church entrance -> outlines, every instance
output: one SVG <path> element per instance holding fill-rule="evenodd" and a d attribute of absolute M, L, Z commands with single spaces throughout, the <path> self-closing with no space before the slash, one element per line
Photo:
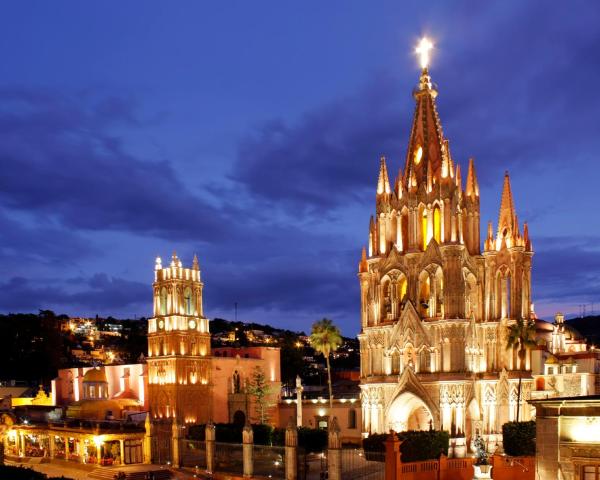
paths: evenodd
<path fill-rule="evenodd" d="M 433 425 L 433 417 L 425 402 L 415 395 L 409 392 L 404 392 L 397 397 L 392 403 L 388 411 L 387 420 L 387 429 L 391 429 L 397 432 L 412 430 L 429 430 Z"/>

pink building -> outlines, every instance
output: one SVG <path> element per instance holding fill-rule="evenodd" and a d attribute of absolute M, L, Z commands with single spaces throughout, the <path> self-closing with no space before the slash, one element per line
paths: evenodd
<path fill-rule="evenodd" d="M 256 367 L 260 367 L 264 373 L 269 386 L 270 393 L 268 397 L 270 424 L 278 421 L 277 407 L 281 389 L 280 366 L 280 349 L 276 347 L 269 347 L 258 346 L 241 348 L 227 347 L 212 348 L 213 418 L 214 423 L 226 423 L 230 422 L 243 423 L 249 417 L 251 421 L 256 419 L 257 415 L 256 408 L 251 396 L 247 392 L 247 388 L 252 382 L 252 377 Z"/>
<path fill-rule="evenodd" d="M 112 365 L 100 367 L 85 367 L 62 369 L 58 371 L 58 376 L 52 383 L 52 396 L 56 406 L 69 407 L 67 414 L 76 410 L 72 406 L 87 405 L 94 405 L 101 406 L 102 402 L 97 401 L 111 402 L 110 416 L 116 419 L 122 419 L 123 414 L 137 411 L 144 412 L 148 410 L 147 381 L 147 366 L 143 364 L 131 364 L 127 365 Z M 107 413 L 95 407 L 94 417 L 104 419 Z"/>

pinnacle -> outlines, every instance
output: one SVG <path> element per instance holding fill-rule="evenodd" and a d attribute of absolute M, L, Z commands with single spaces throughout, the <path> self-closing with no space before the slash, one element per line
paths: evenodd
<path fill-rule="evenodd" d="M 364 247 L 363 246 L 362 251 L 361 260 L 359 264 L 359 273 L 364 273 L 368 272 L 368 265 L 366 252 L 366 248 Z"/>
<path fill-rule="evenodd" d="M 479 197 L 479 190 L 474 164 L 474 159 L 471 157 L 469 160 L 468 172 L 466 186 L 466 190 L 465 192 L 467 196 L 472 197 L 474 196 Z"/>
<path fill-rule="evenodd" d="M 380 162 L 380 169 L 378 182 L 377 189 L 377 194 L 379 195 L 383 193 L 388 194 L 391 192 L 385 157 L 381 155 Z"/>

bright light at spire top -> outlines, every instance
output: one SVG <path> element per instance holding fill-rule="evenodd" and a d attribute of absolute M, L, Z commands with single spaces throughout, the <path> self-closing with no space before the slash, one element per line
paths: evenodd
<path fill-rule="evenodd" d="M 428 67 L 430 58 L 430 50 L 433 49 L 433 44 L 427 37 L 423 37 L 416 48 L 415 53 L 419 55 L 421 68 L 424 69 Z"/>

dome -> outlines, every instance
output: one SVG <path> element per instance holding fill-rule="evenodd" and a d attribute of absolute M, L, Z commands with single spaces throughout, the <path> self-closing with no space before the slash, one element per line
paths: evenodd
<path fill-rule="evenodd" d="M 83 383 L 108 383 L 103 367 L 102 369 L 95 367 L 86 372 L 83 378 Z"/>

